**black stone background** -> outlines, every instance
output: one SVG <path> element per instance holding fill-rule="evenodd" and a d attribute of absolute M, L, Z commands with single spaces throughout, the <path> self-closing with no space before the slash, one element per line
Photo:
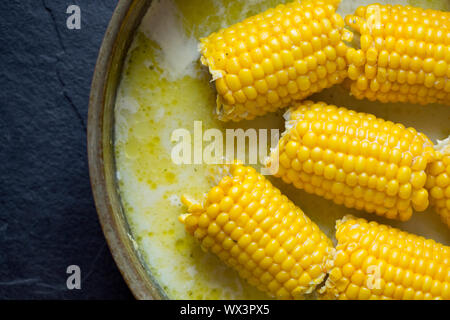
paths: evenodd
<path fill-rule="evenodd" d="M 98 221 L 91 192 L 88 171 L 86 144 L 86 126 L 90 85 L 99 47 L 110 18 L 118 0 L 0 0 L 0 211 L 0 299 L 131 299 L 132 295 L 123 280 L 110 254 Z M 69 30 L 66 26 L 66 8 L 73 3 L 81 7 L 81 30 Z M 66 267 L 73 264 L 81 267 L 81 290 L 68 290 L 66 286 Z"/>

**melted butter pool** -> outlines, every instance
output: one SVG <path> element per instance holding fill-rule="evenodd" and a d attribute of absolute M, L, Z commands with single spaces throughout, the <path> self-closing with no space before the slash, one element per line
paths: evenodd
<path fill-rule="evenodd" d="M 203 252 L 193 238 L 187 234 L 176 218 L 185 211 L 178 199 L 183 192 L 199 199 L 212 185 L 210 178 L 210 168 L 206 165 L 176 165 L 171 160 L 171 152 L 175 143 L 170 141 L 172 132 L 182 127 L 193 133 L 194 121 L 202 120 L 203 130 L 210 128 L 269 128 L 284 129 L 282 111 L 249 121 L 232 124 L 219 122 L 214 118 L 215 96 L 208 73 L 198 62 L 197 44 L 199 38 L 284 1 L 264 0 L 239 1 L 223 0 L 161 0 L 154 3 L 144 19 L 130 49 L 118 92 L 115 113 L 115 150 L 118 180 L 123 206 L 132 230 L 132 235 L 146 264 L 168 297 L 176 299 L 267 299 L 265 295 L 242 281 L 235 272 L 223 265 L 214 255 Z M 270 179 L 278 187 L 321 227 L 326 234 L 334 239 L 334 224 L 337 219 L 348 213 L 389 224 L 434 239 L 446 245 L 450 245 L 450 232 L 431 209 L 423 213 L 416 213 L 408 223 L 394 222 L 343 207 L 296 189 L 276 179 Z M 310 98 L 361 111 L 372 113 L 385 119 L 411 126 L 426 133 L 433 141 L 447 137 L 450 133 L 450 108 L 440 105 L 420 106 L 401 104 L 384 104 L 355 100 L 342 87 L 334 87 Z M 450 10 L 448 0 L 437 1 L 413 0 L 411 4 L 435 9 Z M 354 11 L 357 6 L 369 4 L 374 1 L 360 1 L 344 0 L 338 11 L 344 15 Z M 406 1 L 388 1 L 402 4 Z"/>

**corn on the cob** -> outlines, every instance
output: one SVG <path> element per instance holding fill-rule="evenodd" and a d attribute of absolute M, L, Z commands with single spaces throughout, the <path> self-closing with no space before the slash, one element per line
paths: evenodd
<path fill-rule="evenodd" d="M 338 243 L 334 257 L 329 263 L 331 269 L 325 286 L 322 290 L 328 298 L 359 300 L 374 299 L 420 300 L 427 299 L 450 299 L 450 247 L 435 242 L 400 230 L 395 228 L 356 218 L 347 215 L 343 220 L 337 222 L 337 230 L 336 235 Z"/>
<path fill-rule="evenodd" d="M 424 187 L 426 180 L 426 166 L 435 155 L 432 142 L 422 133 L 418 133 L 415 129 L 380 119 L 368 114 L 360 113 L 320 102 L 305 101 L 300 105 L 287 111 L 286 131 L 283 135 L 267 164 L 272 167 L 272 161 L 279 161 L 279 167 L 275 175 L 282 178 L 284 182 L 291 183 L 296 187 L 346 206 L 375 213 L 392 219 L 407 220 L 411 217 L 413 208 L 418 211 L 424 211 L 429 204 L 427 191 Z"/>
<path fill-rule="evenodd" d="M 230 176 L 225 176 L 218 185 L 210 190 L 206 199 L 201 203 L 195 203 L 183 196 L 181 201 L 188 206 L 188 214 L 179 217 L 185 225 L 187 231 L 200 241 L 202 248 L 214 253 L 229 266 L 235 269 L 243 279 L 272 296 L 279 298 L 299 298 L 303 294 L 312 292 L 317 285 L 322 282 L 326 274 L 325 264 L 333 252 L 332 243 L 306 215 L 266 179 L 252 168 L 236 164 L 230 167 Z"/>
<path fill-rule="evenodd" d="M 350 15 L 345 18 L 346 23 L 360 34 L 360 50 L 351 49 L 347 51 L 347 60 L 349 64 L 348 77 L 352 80 L 350 85 L 352 94 L 359 99 L 366 98 L 383 102 L 407 102 L 419 104 L 439 103 L 450 104 L 450 13 L 433 10 L 426 10 L 409 6 L 373 4 L 375 5 L 359 7 L 354 15 Z"/>
<path fill-rule="evenodd" d="M 217 111 L 219 118 L 224 121 L 250 119 L 287 106 L 294 100 L 300 100 L 314 93 L 343 81 L 347 75 L 346 53 L 347 47 L 342 40 L 345 34 L 351 34 L 343 29 L 344 21 L 335 11 L 334 5 L 339 1 L 323 0 L 316 1 L 305 0 L 282 5 L 247 19 L 226 29 L 221 30 L 201 40 L 200 48 L 202 56 L 201 62 L 208 67 L 213 77 L 217 91 Z"/>
<path fill-rule="evenodd" d="M 450 137 L 438 143 L 437 159 L 429 164 L 427 171 L 427 180 L 426 187 L 429 191 L 431 204 L 441 217 L 442 221 L 450 228 Z"/>

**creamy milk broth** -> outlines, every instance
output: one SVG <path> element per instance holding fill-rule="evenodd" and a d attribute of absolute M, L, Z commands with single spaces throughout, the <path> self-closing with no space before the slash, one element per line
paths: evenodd
<path fill-rule="evenodd" d="M 284 129 L 283 111 L 253 120 L 236 123 L 223 123 L 215 119 L 214 113 L 216 96 L 206 69 L 200 65 L 197 47 L 199 38 L 285 1 L 261 0 L 242 1 L 214 0 L 162 0 L 155 1 L 145 17 L 129 51 L 117 97 L 115 112 L 115 151 L 118 181 L 124 210 L 130 224 L 135 245 L 150 270 L 169 298 L 178 299 L 259 299 L 268 297 L 247 284 L 213 255 L 202 251 L 196 241 L 186 233 L 177 217 L 186 211 L 179 200 L 181 194 L 187 194 L 195 198 L 201 198 L 212 186 L 210 167 L 206 165 L 176 165 L 171 160 L 171 151 L 176 142 L 171 142 L 171 134 L 175 129 L 184 128 L 193 133 L 194 121 L 202 121 L 203 129 L 250 128 Z M 392 221 L 334 204 L 317 196 L 308 194 L 276 179 L 269 179 L 296 204 L 334 240 L 335 221 L 348 213 L 395 226 L 449 245 L 450 234 L 446 226 L 440 222 L 438 215 L 430 209 L 423 213 L 416 213 L 410 221 L 403 223 Z M 374 114 L 379 117 L 413 127 L 425 133 L 434 141 L 447 137 L 450 133 L 450 108 L 442 105 L 421 106 L 405 104 L 386 104 L 356 100 L 343 88 L 338 86 L 314 95 L 311 99 Z M 378 1 L 384 3 L 409 4 L 433 9 L 450 10 L 448 0 L 416 1 Z M 360 5 L 367 5 L 374 1 L 360 1 L 344 0 L 337 11 L 344 16 L 352 12 Z"/>

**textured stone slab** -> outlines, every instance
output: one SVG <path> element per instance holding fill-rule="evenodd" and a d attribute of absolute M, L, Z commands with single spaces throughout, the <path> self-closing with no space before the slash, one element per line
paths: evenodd
<path fill-rule="evenodd" d="M 19 1 L 0 1 L 0 64 L 1 68 L 0 87 L 0 229 L 0 299 L 65 299 L 128 298 L 132 297 L 112 259 L 99 225 L 90 189 L 86 151 L 86 125 L 90 84 L 99 46 L 117 1 L 109 0 L 88 0 L 72 1 L 81 7 L 81 30 L 68 30 L 66 26 L 66 9 L 70 2 L 46 0 L 33 1 L 29 0 Z M 66 287 L 66 267 L 72 264 L 81 266 L 82 289 L 69 291 Z"/>

